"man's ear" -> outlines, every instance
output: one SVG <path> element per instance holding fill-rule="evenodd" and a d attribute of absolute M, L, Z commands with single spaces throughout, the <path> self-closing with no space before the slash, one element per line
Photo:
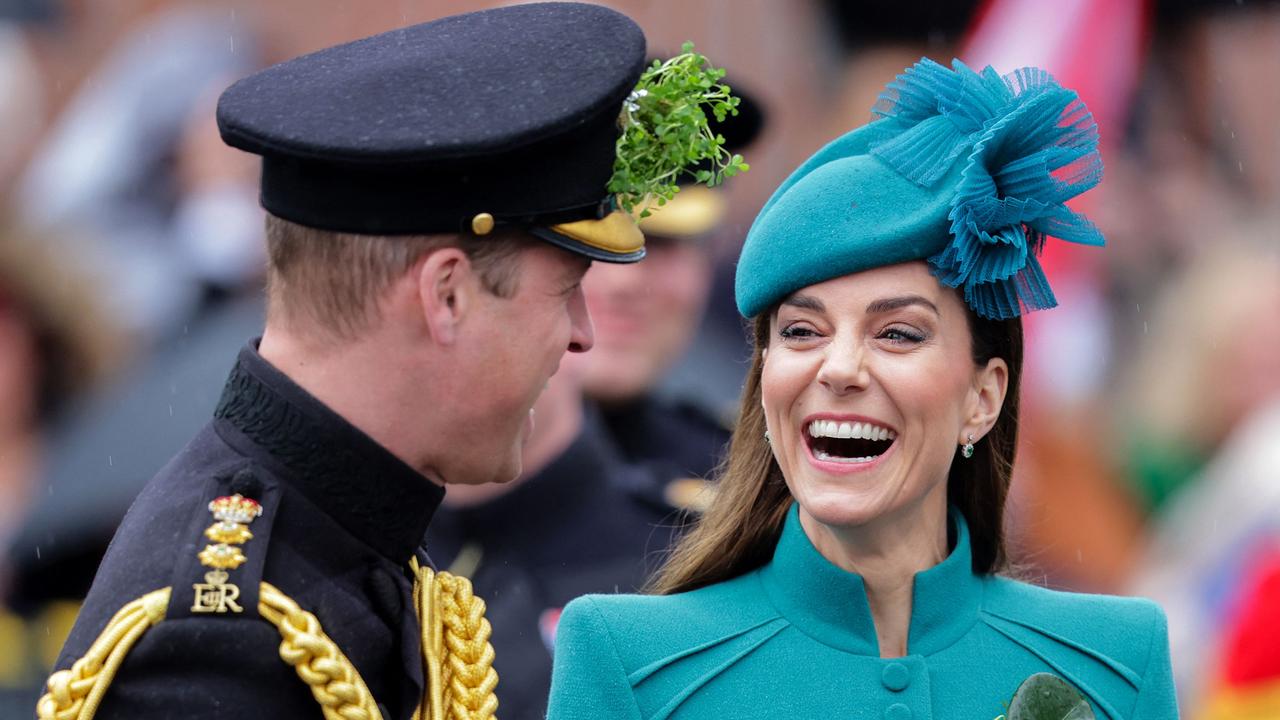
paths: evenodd
<path fill-rule="evenodd" d="M 458 327 L 464 317 L 471 309 L 479 289 L 476 276 L 469 259 L 460 248 L 446 247 L 431 252 L 421 261 L 418 271 L 418 296 L 425 324 L 433 340 L 442 345 L 454 344 L 458 335 Z"/>
<path fill-rule="evenodd" d="M 989 360 L 985 366 L 976 370 L 973 387 L 972 404 L 959 444 L 964 444 L 971 433 L 975 439 L 985 436 L 997 421 L 1008 389 L 1009 375 L 1008 366 L 1004 359 L 996 357 Z"/>

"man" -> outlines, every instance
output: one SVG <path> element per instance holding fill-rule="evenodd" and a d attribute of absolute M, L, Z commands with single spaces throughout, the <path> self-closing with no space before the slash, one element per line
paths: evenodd
<path fill-rule="evenodd" d="M 212 420 L 139 495 L 114 539 L 37 710 L 41 718 L 96 712 L 96 717 L 312 717 L 327 716 L 401 718 L 434 716 L 449 699 L 481 715 L 493 712 L 491 651 L 485 652 L 487 628 L 465 582 L 417 568 L 430 564 L 420 543 L 445 486 L 511 481 L 521 470 L 520 444 L 532 428 L 531 408 L 565 352 L 586 351 L 594 338 L 579 284 L 591 260 L 626 262 L 643 257 L 643 239 L 629 218 L 613 213 L 604 188 L 612 170 L 618 111 L 644 66 L 644 36 L 621 14 L 595 6 L 566 3 L 524 5 L 451 17 L 334 47 L 268 69 L 232 85 L 218 103 L 218 123 L 225 142 L 263 157 L 261 197 L 268 216 L 268 312 L 262 339 L 243 348 Z M 452 695 L 431 679 L 445 651 L 470 668 L 452 679 L 471 688 Z"/>
<path fill-rule="evenodd" d="M 646 263 L 633 267 L 600 268 L 584 281 L 584 289 L 595 323 L 597 344 L 585 359 L 584 391 L 600 406 L 607 429 L 627 461 L 649 465 L 660 483 L 656 491 L 677 506 L 698 510 L 710 499 L 704 479 L 710 477 L 728 442 L 731 421 L 688 399 L 677 401 L 659 397 L 656 391 L 670 367 L 684 354 L 700 325 L 711 289 L 714 267 L 709 241 L 725 219 L 728 209 L 721 191 L 686 183 L 672 200 L 638 221 L 646 237 Z M 734 94 L 740 97 L 739 114 L 713 125 L 714 131 L 724 136 L 726 149 L 734 152 L 752 143 L 765 124 L 764 108 L 735 81 Z"/>

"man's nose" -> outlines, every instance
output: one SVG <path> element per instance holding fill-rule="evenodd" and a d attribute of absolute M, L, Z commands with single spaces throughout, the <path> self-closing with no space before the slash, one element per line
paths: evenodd
<path fill-rule="evenodd" d="M 571 335 L 568 352 L 586 352 L 594 346 L 594 329 L 583 291 L 579 286 L 570 299 L 569 306 L 571 325 Z"/>

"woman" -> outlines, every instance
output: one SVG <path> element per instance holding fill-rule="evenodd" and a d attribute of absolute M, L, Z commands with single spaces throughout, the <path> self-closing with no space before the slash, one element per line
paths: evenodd
<path fill-rule="evenodd" d="M 1080 99 L 1037 69 L 1006 76 L 921 61 L 891 84 L 875 109 L 883 118 L 834 141 L 799 168 L 767 202 L 748 235 L 737 272 L 737 300 L 743 315 L 755 320 L 755 352 L 730 453 L 715 503 L 656 580 L 657 596 L 588 596 L 568 605 L 560 621 L 549 718 L 641 718 L 846 717 L 900 719 L 997 717 L 1026 677 L 1047 671 L 1076 686 L 1100 718 L 1155 720 L 1176 717 L 1164 615 L 1149 601 L 1054 592 L 995 575 L 1003 565 L 1002 516 L 1016 440 L 1022 313 L 1056 304 L 1035 257 L 1046 235 L 1084 244 L 1102 244 L 1096 228 L 1062 204 L 1100 180 L 1096 127 Z"/>

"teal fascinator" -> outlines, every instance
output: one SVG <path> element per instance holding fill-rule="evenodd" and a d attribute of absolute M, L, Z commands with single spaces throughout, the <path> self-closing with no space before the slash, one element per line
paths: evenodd
<path fill-rule="evenodd" d="M 1102 235 L 1088 219 L 1066 207 L 1064 202 L 1097 185 L 1103 175 L 1095 121 L 1079 96 L 1039 68 L 1024 68 L 1002 77 L 990 67 L 976 73 L 956 59 L 950 69 L 924 58 L 890 83 L 872 111 L 880 118 L 837 139 L 813 155 L 778 188 L 759 213 L 746 238 L 736 273 L 736 301 L 743 316 L 753 317 L 800 288 L 851 273 L 912 260 L 926 260 L 942 285 L 962 289 L 964 299 L 980 317 L 1007 319 L 1057 304 L 1036 256 L 1049 236 L 1084 245 L 1103 245 Z"/>

